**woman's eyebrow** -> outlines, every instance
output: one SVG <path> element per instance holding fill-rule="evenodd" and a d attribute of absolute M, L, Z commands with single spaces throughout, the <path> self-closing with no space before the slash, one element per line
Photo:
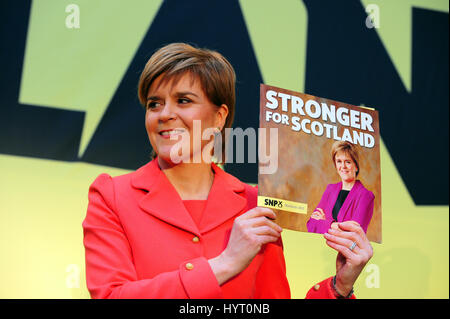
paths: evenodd
<path fill-rule="evenodd" d="M 158 96 L 149 96 L 148 98 L 147 96 L 147 101 L 151 100 L 155 101 L 156 100 L 160 100 L 160 97 Z"/>
<path fill-rule="evenodd" d="M 188 91 L 183 91 L 179 92 L 176 92 L 174 95 L 178 97 L 182 96 L 191 95 L 196 96 L 194 97 L 199 97 L 198 95 L 192 92 Z"/>
<path fill-rule="evenodd" d="M 188 91 L 183 91 L 179 92 L 177 92 L 173 95 L 175 96 L 178 97 L 187 96 L 185 95 L 190 95 L 194 96 L 198 98 L 199 96 L 196 94 L 192 92 Z M 152 100 L 152 101 L 156 101 L 162 99 L 158 96 L 154 95 L 155 96 L 151 96 L 147 97 L 147 101 Z"/>

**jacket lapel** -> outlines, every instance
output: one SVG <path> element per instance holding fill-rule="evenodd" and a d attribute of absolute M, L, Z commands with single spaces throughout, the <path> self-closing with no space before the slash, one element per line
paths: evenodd
<path fill-rule="evenodd" d="M 342 182 L 340 182 L 338 183 L 333 185 L 328 202 L 328 206 L 329 205 L 327 212 L 326 210 L 327 218 L 328 219 L 333 219 L 333 209 L 338 197 L 339 193 L 342 188 Z M 338 215 L 339 217 L 339 212 Z"/>
<path fill-rule="evenodd" d="M 211 164 L 215 174 L 214 182 L 209 194 L 202 220 L 200 226 L 201 233 L 205 233 L 220 225 L 241 212 L 247 208 L 247 200 L 244 193 L 245 188 L 243 183 L 233 176 L 225 172 L 215 164 Z"/>
<path fill-rule="evenodd" d="M 359 180 L 357 180 L 354 185 L 350 191 L 341 208 L 338 215 L 340 220 L 346 220 L 352 217 L 353 216 L 347 216 L 347 213 L 349 209 L 353 203 L 357 194 L 358 194 L 361 184 Z"/>
<path fill-rule="evenodd" d="M 201 234 L 185 207 L 180 196 L 159 167 L 156 159 L 136 171 L 132 179 L 132 185 L 137 188 L 146 190 L 149 192 L 138 202 L 141 209 L 159 219 L 176 227 L 180 228 L 197 235 Z"/>
<path fill-rule="evenodd" d="M 212 166 L 214 173 L 214 180 L 207 201 L 201 222 L 200 227 L 195 224 L 185 207 L 180 196 L 165 175 L 160 169 L 156 159 L 137 170 L 133 175 L 131 182 L 133 187 L 145 190 L 149 192 L 138 202 L 141 209 L 157 218 L 194 234 L 199 235 L 213 229 L 239 213 L 247 207 L 247 202 L 244 192 L 245 188 L 243 183 L 233 176 L 225 172 L 213 163 Z"/>

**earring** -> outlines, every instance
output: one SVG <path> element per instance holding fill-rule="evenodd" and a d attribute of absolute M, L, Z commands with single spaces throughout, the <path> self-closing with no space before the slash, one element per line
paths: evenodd
<path fill-rule="evenodd" d="M 221 148 L 222 138 L 221 133 L 221 129 L 220 127 L 216 127 L 214 134 L 214 143 L 213 154 L 211 159 L 213 163 L 218 164 L 220 161 L 218 157 L 216 156 L 215 152 L 216 148 Z M 220 153 L 221 153 L 220 149 L 219 149 Z"/>

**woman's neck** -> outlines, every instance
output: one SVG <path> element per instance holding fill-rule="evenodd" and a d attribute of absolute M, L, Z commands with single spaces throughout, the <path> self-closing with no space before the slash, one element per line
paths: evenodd
<path fill-rule="evenodd" d="M 214 180 L 214 173 L 210 164 L 206 163 L 182 163 L 175 165 L 171 165 L 158 157 L 158 163 L 161 169 L 180 196 L 182 200 L 205 200 L 208 196 Z"/>
<path fill-rule="evenodd" d="M 354 180 L 350 181 L 342 181 L 342 190 L 346 190 L 350 191 L 353 187 L 356 181 L 357 180 Z"/>

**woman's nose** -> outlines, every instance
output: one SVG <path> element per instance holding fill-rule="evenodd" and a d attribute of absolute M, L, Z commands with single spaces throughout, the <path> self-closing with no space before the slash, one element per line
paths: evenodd
<path fill-rule="evenodd" d="M 176 113 L 174 109 L 174 107 L 172 103 L 169 102 L 164 104 L 160 113 L 159 114 L 159 121 L 163 122 L 166 121 L 177 118 L 176 117 Z"/>

